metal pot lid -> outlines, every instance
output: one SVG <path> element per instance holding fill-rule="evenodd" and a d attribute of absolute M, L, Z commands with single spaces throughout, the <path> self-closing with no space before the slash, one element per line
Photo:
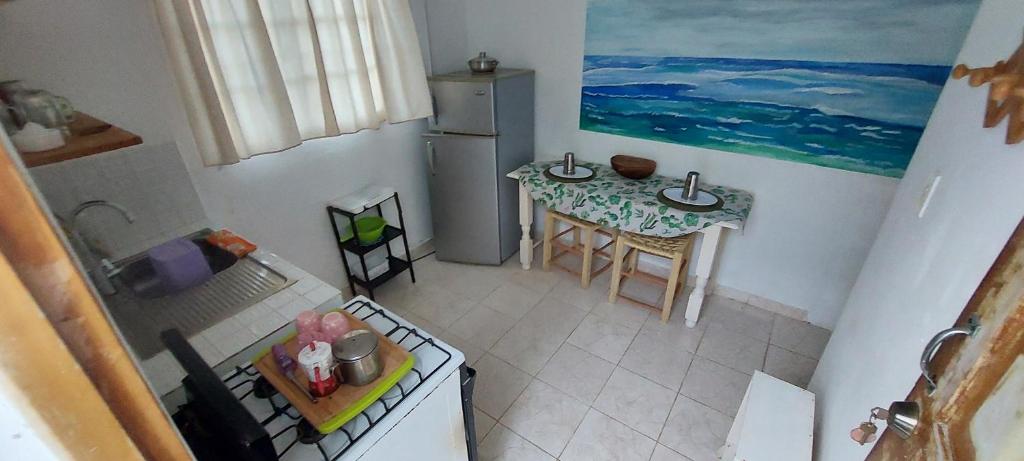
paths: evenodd
<path fill-rule="evenodd" d="M 497 64 L 498 60 L 492 57 L 487 56 L 486 52 L 479 52 L 479 55 L 477 57 L 470 59 L 470 63 L 478 63 Z"/>
<path fill-rule="evenodd" d="M 371 331 L 364 329 L 350 331 L 341 338 L 335 341 L 333 345 L 333 355 L 337 360 L 347 362 L 353 362 L 361 359 L 371 354 L 378 346 L 378 336 Z"/>

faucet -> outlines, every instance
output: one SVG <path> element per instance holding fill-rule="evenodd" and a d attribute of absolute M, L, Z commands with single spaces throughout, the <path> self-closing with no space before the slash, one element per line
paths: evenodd
<path fill-rule="evenodd" d="M 87 271 L 100 293 L 106 295 L 113 295 L 117 291 L 110 279 L 120 273 L 121 269 L 116 267 L 106 256 L 104 252 L 92 245 L 84 239 L 78 228 L 78 219 L 83 212 L 94 207 L 107 207 L 118 211 L 129 224 L 135 221 L 134 216 L 122 205 L 104 200 L 91 200 L 80 203 L 72 210 L 70 222 L 66 228 L 70 239 L 79 245 L 88 253 L 91 267 L 87 267 Z"/>

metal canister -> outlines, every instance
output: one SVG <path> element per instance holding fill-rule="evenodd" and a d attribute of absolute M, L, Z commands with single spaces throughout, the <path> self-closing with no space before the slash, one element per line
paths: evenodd
<path fill-rule="evenodd" d="M 686 181 L 686 199 L 691 201 L 697 199 L 699 194 L 699 173 L 695 171 L 691 171 L 687 174 Z"/>
<path fill-rule="evenodd" d="M 345 384 L 356 386 L 366 385 L 377 379 L 383 373 L 383 365 L 380 355 L 378 338 L 374 332 L 364 329 L 357 329 L 349 332 L 333 343 L 332 349 L 336 363 L 336 371 Z"/>
<path fill-rule="evenodd" d="M 573 152 L 567 152 L 564 154 L 562 174 L 566 176 L 571 176 L 575 174 L 575 160 Z"/>

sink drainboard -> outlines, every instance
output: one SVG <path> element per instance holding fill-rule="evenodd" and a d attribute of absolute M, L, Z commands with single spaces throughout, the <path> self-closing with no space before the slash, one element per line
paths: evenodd
<path fill-rule="evenodd" d="M 134 296 L 126 286 L 120 283 L 118 293 L 106 299 L 107 305 L 118 327 L 140 358 L 144 360 L 165 349 L 159 338 L 159 332 L 171 328 L 176 328 L 188 338 L 242 311 L 295 282 L 254 259 L 246 257 L 219 273 L 202 285 L 175 294 L 153 299 L 145 299 Z"/>

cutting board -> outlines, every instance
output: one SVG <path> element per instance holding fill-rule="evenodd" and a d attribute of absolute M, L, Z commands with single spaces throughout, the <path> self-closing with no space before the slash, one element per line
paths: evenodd
<path fill-rule="evenodd" d="M 367 324 L 346 311 L 338 309 L 336 311 L 346 316 L 352 329 L 366 329 L 374 332 L 378 338 L 378 344 L 384 369 L 380 377 L 374 381 L 364 386 L 353 386 L 342 383 L 337 390 L 328 396 L 319 397 L 315 404 L 301 389 L 308 389 L 308 380 L 300 368 L 296 370 L 294 382 L 280 371 L 269 349 L 263 351 L 252 361 L 256 369 L 298 410 L 301 415 L 321 433 L 325 434 L 335 431 L 379 399 L 411 370 L 415 360 L 413 355 Z M 292 333 L 283 343 L 288 354 L 295 360 L 299 349 L 296 333 Z"/>

